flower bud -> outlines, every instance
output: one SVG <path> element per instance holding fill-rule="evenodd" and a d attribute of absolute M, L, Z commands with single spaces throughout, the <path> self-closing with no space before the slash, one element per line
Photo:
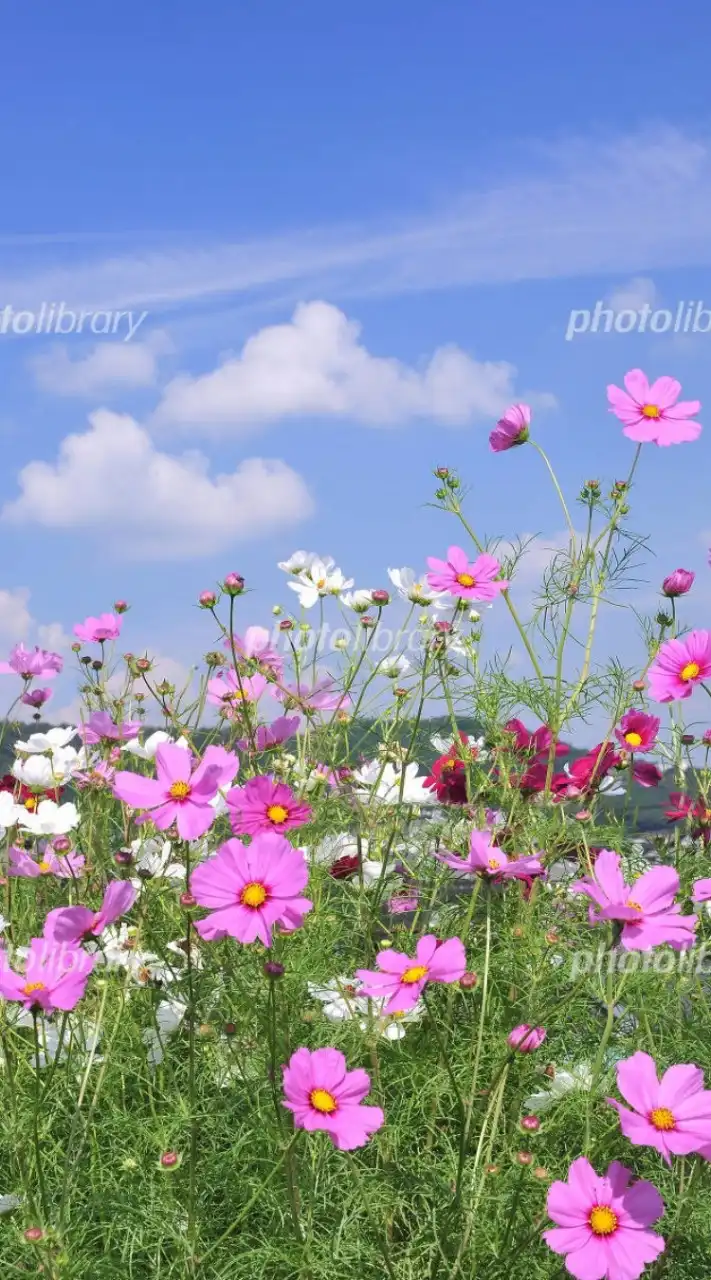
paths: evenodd
<path fill-rule="evenodd" d="M 538 1049 L 546 1038 L 546 1030 L 542 1027 L 532 1027 L 527 1024 L 521 1024 L 512 1030 L 507 1037 L 507 1044 L 513 1049 L 521 1053 L 531 1053 Z"/>
<path fill-rule="evenodd" d="M 121 615 L 128 611 L 130 605 L 124 600 L 119 600 L 114 603 L 113 608 L 115 613 Z"/>
<path fill-rule="evenodd" d="M 525 1167 L 530 1166 L 533 1161 L 533 1157 L 530 1153 L 523 1151 L 519 1151 L 516 1155 L 516 1161 L 520 1166 Z"/>
<path fill-rule="evenodd" d="M 371 592 L 372 602 L 379 607 L 383 607 L 390 602 L 390 595 L 388 591 L 381 589 L 376 589 Z"/>
<path fill-rule="evenodd" d="M 478 976 L 475 972 L 467 971 L 462 976 L 459 981 L 460 987 L 466 990 L 470 990 L 476 987 L 479 981 Z"/>
<path fill-rule="evenodd" d="M 181 893 L 179 899 L 180 904 L 183 908 L 188 909 L 195 907 L 197 904 L 196 900 L 190 891 L 186 891 Z"/>
<path fill-rule="evenodd" d="M 181 1161 L 181 1156 L 176 1151 L 169 1151 L 161 1154 L 159 1161 L 159 1168 L 164 1171 L 171 1171 L 177 1168 Z"/>
<path fill-rule="evenodd" d="M 29 1243 L 37 1243 L 44 1239 L 44 1233 L 41 1227 L 37 1226 L 33 1226 L 24 1231 L 24 1239 Z"/>
<path fill-rule="evenodd" d="M 224 589 L 230 596 L 236 596 L 240 594 L 244 591 L 245 581 L 243 577 L 237 573 L 231 572 L 226 575 L 223 584 Z"/>
<path fill-rule="evenodd" d="M 689 593 L 695 579 L 695 574 L 691 571 L 680 568 L 674 571 L 663 580 L 662 587 L 662 593 L 669 598 L 674 598 Z"/>
<path fill-rule="evenodd" d="M 534 1133 L 540 1129 L 541 1125 L 540 1119 L 534 1115 L 524 1115 L 520 1121 L 520 1126 L 524 1131 Z"/>
<path fill-rule="evenodd" d="M 280 963 L 273 961 L 266 961 L 263 966 L 263 970 L 266 976 L 273 979 L 282 977 L 285 971 L 285 967 Z"/>
<path fill-rule="evenodd" d="M 201 608 L 210 609 L 214 607 L 217 602 L 217 594 L 213 591 L 205 590 L 200 593 L 198 599 L 198 603 Z"/>

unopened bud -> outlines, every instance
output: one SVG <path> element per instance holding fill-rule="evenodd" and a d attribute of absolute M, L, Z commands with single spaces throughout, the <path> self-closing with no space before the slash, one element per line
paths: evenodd
<path fill-rule="evenodd" d="M 223 584 L 224 590 L 230 595 L 235 596 L 240 594 L 244 591 L 245 581 L 243 577 L 237 573 L 231 572 L 226 575 Z"/>
<path fill-rule="evenodd" d="M 217 596 L 214 591 L 206 590 L 201 592 L 198 598 L 198 603 L 201 608 L 210 609 L 214 607 L 217 601 Z"/>

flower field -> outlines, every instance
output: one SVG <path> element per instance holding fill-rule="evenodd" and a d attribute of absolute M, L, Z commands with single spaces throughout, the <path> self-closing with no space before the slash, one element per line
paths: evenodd
<path fill-rule="evenodd" d="M 435 471 L 433 501 L 442 514 L 442 542 L 424 570 L 383 567 L 383 587 L 361 590 L 330 559 L 299 551 L 283 562 L 285 599 L 272 610 L 236 571 L 199 596 L 206 650 L 198 680 L 181 689 L 155 680 L 150 657 L 131 654 L 131 613 L 125 601 L 74 626 L 71 657 L 17 644 L 0 667 L 8 704 L 2 738 L 13 762 L 0 784 L 0 1101 L 0 1275 L 90 1280 L 198 1277 L 207 1280 L 510 1280 L 706 1279 L 711 1255 L 711 856 L 711 632 L 694 612 L 694 573 L 678 568 L 663 578 L 657 611 L 641 621 L 636 669 L 596 657 L 598 620 L 625 578 L 637 492 L 669 446 L 694 450 L 699 402 L 681 401 L 678 381 L 631 372 L 606 394 L 616 425 L 632 443 L 625 480 L 587 480 L 567 498 L 536 439 L 529 406 L 513 405 L 489 435 L 493 453 L 526 447 L 554 485 L 568 529 L 567 545 L 546 570 L 539 604 L 524 607 L 517 593 L 518 551 L 482 539 L 469 517 L 462 479 L 442 466 Z M 490 610 L 506 612 L 526 660 L 517 679 L 504 661 L 480 658 Z M 80 709 L 74 722 L 47 728 L 42 717 L 57 675 L 74 663 Z M 635 831 L 635 796 L 671 784 L 665 832 L 642 844 Z M 592 711 L 607 725 L 595 746 L 570 754 Z M 434 716 L 447 723 L 422 756 L 423 729 Z"/>

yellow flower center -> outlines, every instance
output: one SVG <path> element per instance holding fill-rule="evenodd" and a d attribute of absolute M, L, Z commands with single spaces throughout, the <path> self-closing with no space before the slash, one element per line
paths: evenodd
<path fill-rule="evenodd" d="M 680 673 L 680 678 L 684 681 L 689 681 L 697 678 L 700 674 L 700 668 L 698 663 L 694 662 L 690 662 L 683 667 Z"/>
<path fill-rule="evenodd" d="M 28 811 L 32 812 L 36 810 L 38 803 L 37 797 L 33 796 L 28 796 L 24 802 L 24 806 Z"/>
<path fill-rule="evenodd" d="M 488 867 L 493 870 L 497 870 L 501 865 L 500 860 L 491 857 L 488 861 Z"/>
<path fill-rule="evenodd" d="M 46 989 L 45 984 L 40 981 L 27 983 L 22 989 L 22 995 L 29 996 L 36 992 L 41 991 Z"/>
<path fill-rule="evenodd" d="M 671 1110 L 664 1107 L 653 1109 L 650 1113 L 648 1118 L 653 1127 L 660 1131 L 669 1131 L 675 1129 L 675 1119 Z"/>
<path fill-rule="evenodd" d="M 289 814 L 288 809 L 282 805 L 276 804 L 268 807 L 267 812 L 267 816 L 271 822 L 276 825 L 280 825 L 287 821 Z"/>
<path fill-rule="evenodd" d="M 315 1088 L 310 1092 L 309 1099 L 312 1107 L 318 1112 L 324 1114 L 331 1114 L 336 1111 L 338 1106 L 337 1101 L 333 1095 L 327 1090 L 320 1088 Z"/>
<path fill-rule="evenodd" d="M 627 900 L 626 906 L 642 914 L 643 909 L 640 904 L 633 900 Z"/>
<path fill-rule="evenodd" d="M 319 589 L 323 589 L 326 584 L 326 579 L 322 577 L 317 580 L 316 584 Z"/>
<path fill-rule="evenodd" d="M 588 1219 L 589 1225 L 594 1235 L 606 1237 L 614 1233 L 618 1225 L 618 1217 L 610 1207 L 601 1205 L 595 1205 L 591 1211 Z"/>
<path fill-rule="evenodd" d="M 642 416 L 652 419 L 658 419 L 661 414 L 660 408 L 657 405 L 647 404 L 642 407 Z"/>
<path fill-rule="evenodd" d="M 232 702 L 236 702 L 244 700 L 248 700 L 248 695 L 247 691 L 236 689 L 238 690 L 231 691 L 224 696 L 224 701 Z"/>
<path fill-rule="evenodd" d="M 461 573 L 457 575 L 456 580 L 458 584 L 466 588 L 472 588 L 475 584 L 475 579 L 470 573 Z"/>
<path fill-rule="evenodd" d="M 415 965 L 405 970 L 401 976 L 401 982 L 408 984 L 413 984 L 418 982 L 426 976 L 428 972 L 427 966 L 421 965 Z"/>
<path fill-rule="evenodd" d="M 638 733 L 633 731 L 625 734 L 625 740 L 629 745 L 633 747 L 641 745 L 642 739 L 641 735 Z"/>
<path fill-rule="evenodd" d="M 184 800 L 189 796 L 191 789 L 189 783 L 182 781 L 176 781 L 171 786 L 169 790 L 170 797 L 176 800 Z"/>
<path fill-rule="evenodd" d="M 38 865 L 41 874 L 45 875 L 50 873 L 51 869 L 50 863 L 42 859 Z"/>
<path fill-rule="evenodd" d="M 249 882 L 242 890 L 240 896 L 240 902 L 244 905 L 253 909 L 260 907 L 266 900 L 268 896 L 267 888 L 260 882 Z"/>

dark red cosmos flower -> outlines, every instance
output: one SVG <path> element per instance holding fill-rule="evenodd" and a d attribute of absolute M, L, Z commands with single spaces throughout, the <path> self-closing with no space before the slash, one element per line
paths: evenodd
<path fill-rule="evenodd" d="M 62 794 L 62 787 L 43 791 L 34 791 L 23 783 L 19 782 L 12 774 L 6 774 L 0 777 L 0 791 L 8 792 L 12 794 L 17 804 L 25 807 L 28 811 L 33 812 L 42 800 L 50 799 L 59 804 Z"/>
<path fill-rule="evenodd" d="M 700 836 L 708 844 L 711 840 L 711 808 L 705 798 L 701 797 L 695 802 L 688 796 L 683 793 L 673 792 L 669 796 L 672 808 L 665 810 L 665 815 L 670 822 L 688 819 L 693 820 L 692 833 L 695 837 Z"/>
<path fill-rule="evenodd" d="M 448 752 L 437 758 L 433 764 L 430 775 L 424 780 L 424 785 L 434 791 L 441 804 L 464 805 L 468 804 L 466 764 L 478 758 L 478 747 L 470 741 L 464 732 L 459 731 L 459 742 L 454 742 Z"/>
<path fill-rule="evenodd" d="M 548 726 L 542 725 L 533 732 L 529 731 L 520 719 L 512 719 L 505 724 L 504 730 L 513 735 L 513 746 L 516 751 L 524 753 L 536 759 L 542 756 L 548 756 L 553 738 L 552 732 Z M 556 742 L 554 753 L 556 757 L 567 754 L 570 749 L 568 744 Z"/>
<path fill-rule="evenodd" d="M 335 879 L 339 880 L 348 878 L 357 873 L 359 866 L 359 859 L 357 855 L 345 855 L 333 862 L 329 869 L 329 874 Z"/>
<path fill-rule="evenodd" d="M 572 763 L 566 773 L 554 775 L 551 786 L 553 794 L 562 799 L 585 796 L 597 790 L 609 771 L 619 763 L 619 756 L 610 742 L 599 744 L 589 752 Z"/>

